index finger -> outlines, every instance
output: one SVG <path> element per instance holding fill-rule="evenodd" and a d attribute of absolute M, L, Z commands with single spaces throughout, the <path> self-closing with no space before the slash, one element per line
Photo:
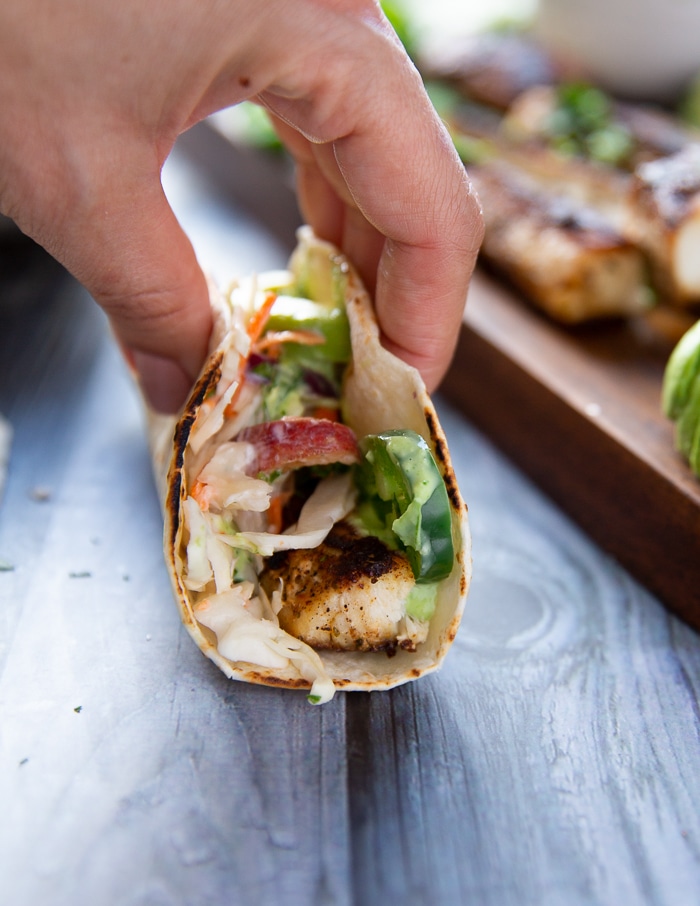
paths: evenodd
<path fill-rule="evenodd" d="M 431 390 L 439 383 L 449 363 L 457 339 L 470 278 L 483 233 L 480 206 L 448 134 L 431 105 L 419 77 L 406 57 L 394 47 L 384 58 L 378 56 L 354 66 L 352 90 L 336 90 L 339 110 L 325 110 L 320 122 L 312 102 L 300 109 L 294 100 L 267 95 L 263 98 L 276 114 L 305 134 L 309 144 L 292 141 L 294 152 L 303 160 L 308 184 L 315 169 L 318 178 L 332 186 L 347 209 L 340 231 L 340 246 L 361 268 L 373 255 L 376 268 L 375 303 L 386 346 L 419 369 Z M 379 246 L 368 240 L 367 231 L 349 211 L 354 207 L 379 235 Z M 330 89 L 321 96 L 323 100 L 335 95 Z"/>

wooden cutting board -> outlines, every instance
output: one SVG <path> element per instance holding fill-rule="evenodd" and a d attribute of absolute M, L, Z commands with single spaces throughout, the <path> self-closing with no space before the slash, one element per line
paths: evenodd
<path fill-rule="evenodd" d="M 475 274 L 456 355 L 441 391 L 591 535 L 594 539 L 683 619 L 700 629 L 700 483 L 674 449 L 672 424 L 660 412 L 660 393 L 664 366 L 680 330 L 688 324 L 687 318 L 660 311 L 632 320 L 568 329 L 552 323 L 506 287 L 484 273 Z"/>
<path fill-rule="evenodd" d="M 662 372 L 676 340 L 693 319 L 661 310 L 631 320 L 570 329 L 554 324 L 501 282 L 479 270 L 474 278 L 455 358 L 440 391 L 448 398 L 618 561 L 688 623 L 700 629 L 700 483 L 674 450 L 672 425 L 660 412 Z M 180 145 L 217 184 L 220 190 L 267 226 L 290 249 L 299 220 L 289 162 L 242 146 L 206 122 L 180 137 Z"/>

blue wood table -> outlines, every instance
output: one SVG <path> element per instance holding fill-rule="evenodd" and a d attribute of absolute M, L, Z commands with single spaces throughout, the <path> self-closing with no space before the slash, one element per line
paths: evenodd
<path fill-rule="evenodd" d="M 700 903 L 700 640 L 599 549 L 441 398 L 437 401 L 471 519 L 475 573 L 462 628 L 441 672 L 388 693 L 339 695 L 327 706 L 311 708 L 303 695 L 230 682 L 202 656 L 181 627 L 162 560 L 161 522 L 137 399 L 101 313 L 82 290 L 29 242 L 6 230 L 0 241 L 0 411 L 15 428 L 9 471 L 0 513 L 0 902 L 5 906 L 113 906 L 424 904 L 506 906 L 653 904 L 683 906 Z M 206 267 L 219 278 L 284 264 L 284 252 L 240 213 L 225 206 L 186 162 L 175 156 L 166 169 L 166 188 Z"/>

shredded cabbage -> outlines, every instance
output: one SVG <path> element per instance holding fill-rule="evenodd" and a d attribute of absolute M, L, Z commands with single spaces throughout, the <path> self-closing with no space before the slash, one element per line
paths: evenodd
<path fill-rule="evenodd" d="M 282 630 L 275 620 L 260 618 L 248 609 L 255 601 L 253 583 L 244 582 L 222 593 L 205 598 L 193 608 L 197 620 L 216 634 L 218 652 L 230 661 L 250 663 L 272 669 L 283 669 L 293 662 L 304 679 L 312 684 L 308 699 L 318 704 L 325 703 L 333 697 L 335 689 L 332 681 L 325 671 L 320 658 L 312 648 Z"/>
<path fill-rule="evenodd" d="M 234 287 L 230 297 L 232 330 L 221 362 L 221 374 L 214 397 L 203 403 L 190 435 L 187 454 L 187 478 L 193 494 L 182 503 L 187 542 L 184 584 L 194 597 L 193 609 L 198 622 L 216 635 L 218 653 L 229 661 L 253 664 L 271 669 L 295 668 L 311 685 L 309 700 L 318 704 L 332 699 L 335 690 L 319 656 L 310 646 L 281 629 L 277 616 L 282 607 L 282 587 L 267 595 L 258 582 L 259 558 L 281 550 L 317 547 L 336 523 L 347 516 L 355 506 L 356 494 L 350 472 L 322 479 L 303 507 L 296 524 L 280 534 L 261 531 L 273 497 L 281 491 L 277 485 L 251 476 L 254 445 L 234 440 L 242 428 L 261 420 L 263 396 L 260 381 L 246 380 L 245 365 L 252 344 L 245 325 L 265 301 L 267 293 L 289 285 L 290 274 L 281 271 L 272 282 L 253 278 Z"/>
<path fill-rule="evenodd" d="M 245 471 L 254 458 L 255 454 L 253 445 L 245 442 L 229 442 L 220 445 L 209 462 L 200 473 L 197 480 L 210 486 L 209 503 L 219 509 L 227 508 L 263 512 L 268 509 L 272 487 L 268 482 L 248 476 Z"/>
<path fill-rule="evenodd" d="M 241 532 L 217 536 L 223 541 L 234 547 L 242 548 L 266 557 L 277 551 L 297 549 L 308 549 L 316 547 L 324 540 L 335 523 L 341 520 L 351 512 L 355 505 L 356 495 L 351 473 L 332 475 L 322 480 L 305 503 L 301 511 L 298 522 L 281 534 L 261 532 Z"/>
<path fill-rule="evenodd" d="M 195 454 L 202 448 L 203 444 L 217 433 L 224 424 L 224 412 L 238 386 L 238 382 L 234 381 L 227 389 L 211 410 L 205 413 L 201 425 L 198 417 L 189 439 L 189 443 Z M 205 410 L 200 409 L 200 414 Z"/>
<path fill-rule="evenodd" d="M 222 543 L 218 534 L 214 532 L 211 522 L 202 512 L 198 504 L 192 497 L 188 497 L 183 504 L 186 525 L 189 533 L 189 539 L 187 545 L 187 575 L 184 581 L 187 588 L 193 591 L 203 591 L 210 581 L 214 580 L 217 591 L 223 591 L 231 587 L 234 563 L 234 553 L 227 545 Z"/>

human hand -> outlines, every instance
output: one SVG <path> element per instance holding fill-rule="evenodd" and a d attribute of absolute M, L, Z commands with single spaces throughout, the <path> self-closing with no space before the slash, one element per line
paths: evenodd
<path fill-rule="evenodd" d="M 209 113 L 251 97 L 272 111 L 282 136 L 297 160 L 302 211 L 318 234 L 338 244 L 355 263 L 374 296 L 386 346 L 419 368 L 431 389 L 439 382 L 454 349 L 470 276 L 482 234 L 481 217 L 465 173 L 406 55 L 372 0 L 197 0 L 173 0 L 144 5 L 138 0 L 47 5 L 38 0 L 5 0 L 0 9 L 0 210 L 45 247 L 85 285 L 109 316 L 119 341 L 139 371 L 146 395 L 157 408 L 173 412 L 182 402 L 204 359 L 211 325 L 206 284 L 191 247 L 163 194 L 159 173 L 178 135 Z"/>

